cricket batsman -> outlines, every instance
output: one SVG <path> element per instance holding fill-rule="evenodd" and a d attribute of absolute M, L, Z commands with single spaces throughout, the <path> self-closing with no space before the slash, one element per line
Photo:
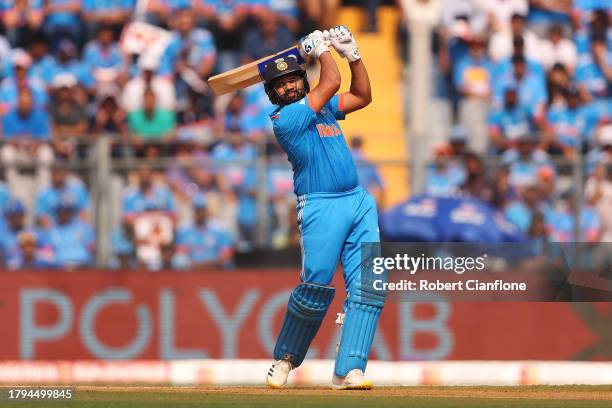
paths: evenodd
<path fill-rule="evenodd" d="M 274 361 L 267 375 L 266 384 L 274 389 L 284 386 L 291 370 L 300 366 L 334 297 L 335 289 L 331 284 L 338 262 L 342 261 L 345 288 L 348 295 L 344 305 L 343 326 L 331 386 L 337 389 L 370 389 L 374 385 L 364 374 L 379 317 L 385 301 L 385 294 L 362 283 L 361 268 L 362 261 L 361 244 L 366 242 L 379 243 L 376 202 L 359 184 L 355 165 L 338 121 L 344 119 L 345 115 L 365 107 L 371 102 L 371 89 L 368 74 L 359 53 L 355 39 L 347 27 L 339 26 L 323 33 L 317 30 L 301 40 L 299 46 L 301 54 L 319 59 L 321 71 L 319 84 L 311 90 L 305 72 L 293 57 L 279 58 L 267 64 L 264 71 L 265 90 L 270 100 L 277 108 L 270 114 L 276 139 L 288 156 L 294 171 L 294 187 L 297 198 L 297 222 L 301 237 L 302 263 L 301 282 L 291 293 L 285 318 L 274 349 Z M 349 92 L 337 94 L 340 86 L 340 73 L 328 49 L 326 39 L 340 56 L 348 60 L 351 73 L 351 83 Z"/>

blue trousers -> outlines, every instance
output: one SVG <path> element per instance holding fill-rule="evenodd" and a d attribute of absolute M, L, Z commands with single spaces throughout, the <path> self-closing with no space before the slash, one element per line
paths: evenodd
<path fill-rule="evenodd" d="M 378 218 L 375 200 L 361 187 L 357 187 L 349 191 L 340 193 L 310 193 L 298 197 L 297 212 L 298 228 L 301 234 L 302 264 L 301 281 L 308 283 L 315 283 L 321 285 L 330 285 L 339 262 L 342 261 L 345 288 L 348 294 L 353 282 L 361 277 L 361 243 L 368 242 L 379 242 Z"/>

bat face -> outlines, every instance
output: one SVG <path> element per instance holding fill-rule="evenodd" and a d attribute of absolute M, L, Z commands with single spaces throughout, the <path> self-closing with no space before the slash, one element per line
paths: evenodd
<path fill-rule="evenodd" d="M 300 55 L 296 45 L 277 54 L 262 58 L 258 60 L 212 77 L 208 80 L 208 84 L 216 95 L 220 95 L 244 88 L 259 82 L 263 80 L 263 73 L 266 65 L 278 58 L 293 56 L 297 59 L 298 63 L 303 64 L 304 60 Z"/>

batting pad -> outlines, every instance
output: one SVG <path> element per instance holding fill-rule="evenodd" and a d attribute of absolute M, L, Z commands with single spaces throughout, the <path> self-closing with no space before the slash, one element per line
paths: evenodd
<path fill-rule="evenodd" d="M 307 283 L 301 283 L 292 292 L 288 304 L 288 308 L 274 351 L 274 358 L 278 360 L 282 359 L 290 361 L 294 367 L 300 366 L 304 359 L 310 345 L 318 330 L 335 294 L 335 288 Z"/>
<path fill-rule="evenodd" d="M 377 327 L 379 317 L 385 302 L 385 294 L 366 290 L 359 286 L 356 290 L 352 290 L 345 305 L 345 315 L 343 323 L 341 338 L 334 371 L 337 376 L 344 377 L 350 371 L 354 369 L 360 369 L 365 372 L 369 353 Z"/>

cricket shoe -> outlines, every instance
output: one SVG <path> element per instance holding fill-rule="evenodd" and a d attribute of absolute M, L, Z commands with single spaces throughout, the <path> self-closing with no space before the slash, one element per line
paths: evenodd
<path fill-rule="evenodd" d="M 292 364 L 288 361 L 284 360 L 276 360 L 272 365 L 269 370 L 266 379 L 266 383 L 268 387 L 277 389 L 283 387 L 287 382 L 288 377 L 290 372 L 293 368 Z"/>
<path fill-rule="evenodd" d="M 372 380 L 366 378 L 362 370 L 358 369 L 353 369 L 344 377 L 339 377 L 334 375 L 332 379 L 332 388 L 339 390 L 367 390 L 372 389 L 374 385 Z"/>

